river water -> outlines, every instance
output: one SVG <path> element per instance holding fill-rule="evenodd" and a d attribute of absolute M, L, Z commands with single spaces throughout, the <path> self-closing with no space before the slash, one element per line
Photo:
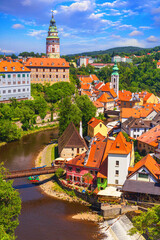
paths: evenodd
<path fill-rule="evenodd" d="M 79 240 L 83 240 L 100 239 L 98 226 L 94 223 L 85 221 L 76 220 L 72 220 L 72 215 L 81 212 L 90 210 L 88 208 L 79 204 L 75 203 L 71 203 L 55 199 L 56 198 L 49 197 L 41 193 L 41 191 L 39 187 L 29 183 L 27 178 L 15 179 L 13 184 L 15 188 L 19 190 L 22 201 L 22 209 L 20 217 L 19 216 L 20 224 L 16 230 L 17 240 L 73 240 L 71 239 Z M 4 145 L 0 149 L 0 161 L 3 161 L 5 166 L 10 170 L 18 170 L 30 168 L 34 166 L 34 160 L 38 154 L 50 140 L 50 139 L 57 138 L 58 133 L 56 129 L 52 130 L 48 130 L 23 137 L 21 140 Z"/>

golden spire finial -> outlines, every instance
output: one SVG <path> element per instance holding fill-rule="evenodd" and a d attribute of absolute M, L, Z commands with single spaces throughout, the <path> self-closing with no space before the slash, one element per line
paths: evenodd
<path fill-rule="evenodd" d="M 54 10 L 51 10 L 52 14 L 52 19 L 53 17 Z"/>

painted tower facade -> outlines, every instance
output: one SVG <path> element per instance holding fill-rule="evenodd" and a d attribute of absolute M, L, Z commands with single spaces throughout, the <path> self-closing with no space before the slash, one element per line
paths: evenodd
<path fill-rule="evenodd" d="M 119 75 L 118 70 L 120 69 L 118 69 L 116 61 L 115 60 L 114 68 L 113 66 L 113 71 L 111 77 L 111 79 L 112 87 L 117 95 L 117 98 L 119 98 Z"/>
<path fill-rule="evenodd" d="M 49 28 L 48 35 L 46 39 L 46 56 L 49 58 L 60 58 L 60 40 L 58 36 L 58 33 L 55 20 L 53 16 L 53 13 L 52 15 L 52 19 L 51 19 Z"/>

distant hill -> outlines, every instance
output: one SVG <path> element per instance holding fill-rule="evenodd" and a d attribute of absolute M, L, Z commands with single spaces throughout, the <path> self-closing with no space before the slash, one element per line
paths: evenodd
<path fill-rule="evenodd" d="M 126 46 L 128 47 L 117 47 L 105 50 L 95 51 L 89 52 L 85 52 L 77 54 L 70 54 L 67 56 L 72 56 L 76 55 L 83 56 L 87 55 L 88 56 L 96 55 L 107 54 L 120 53 L 124 52 L 125 53 L 132 53 L 137 52 L 143 50 L 145 50 L 145 48 L 136 47 L 130 46 Z"/>

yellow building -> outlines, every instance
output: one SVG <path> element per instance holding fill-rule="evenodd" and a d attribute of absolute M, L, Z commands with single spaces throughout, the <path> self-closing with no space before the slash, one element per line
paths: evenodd
<path fill-rule="evenodd" d="M 26 67 L 28 67 L 31 71 L 30 77 L 31 83 L 42 83 L 40 84 L 50 83 L 51 85 L 57 82 L 69 82 L 69 64 L 65 59 L 61 58 L 31 58 L 27 60 Z"/>
<path fill-rule="evenodd" d="M 157 96 L 156 96 L 152 93 L 150 93 L 146 91 L 144 92 L 143 90 L 140 94 L 139 92 L 139 96 L 140 102 L 139 102 L 134 105 L 141 105 L 139 106 L 150 103 L 155 104 L 157 104 L 159 102 Z"/>
<path fill-rule="evenodd" d="M 108 129 L 107 128 L 102 121 L 103 120 L 96 119 L 98 118 L 93 117 L 88 123 L 88 136 L 93 137 L 98 133 L 102 134 L 101 135 L 106 137 L 108 132 Z"/>

